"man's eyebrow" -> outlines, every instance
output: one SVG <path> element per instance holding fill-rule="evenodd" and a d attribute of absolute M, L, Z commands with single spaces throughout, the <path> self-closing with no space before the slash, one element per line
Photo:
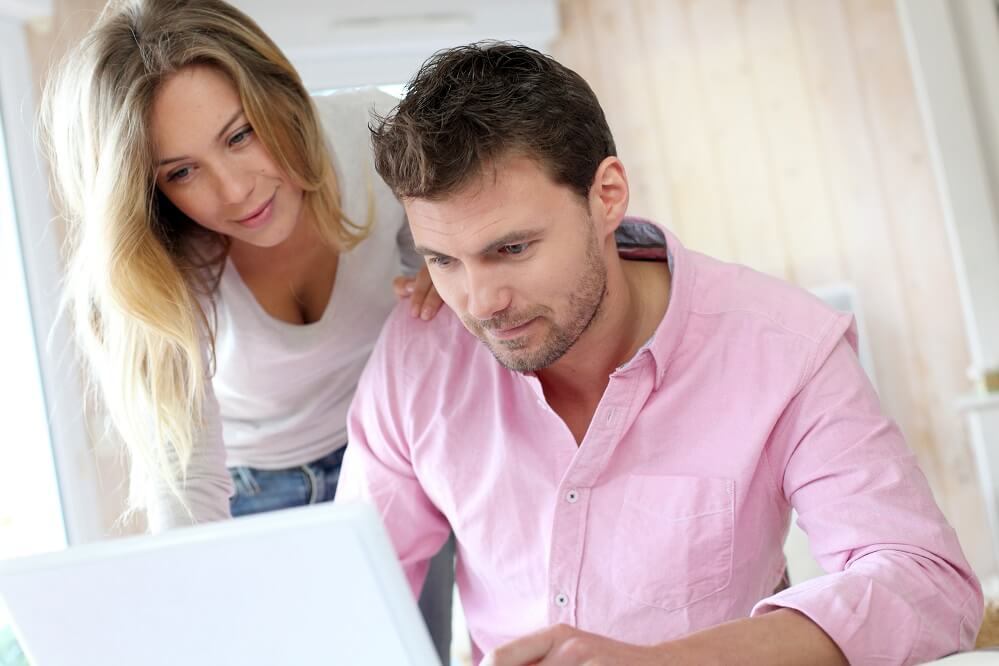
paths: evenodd
<path fill-rule="evenodd" d="M 416 253 L 422 256 L 429 256 L 445 257 L 449 256 L 437 251 L 417 245 L 414 249 Z"/>
<path fill-rule="evenodd" d="M 244 110 L 240 107 L 230 118 L 221 129 L 216 138 L 217 140 L 221 140 L 228 131 L 235 121 L 243 115 Z M 178 157 L 174 157 L 162 159 L 157 162 L 157 168 L 175 162 L 182 161 L 189 158 L 186 156 L 180 156 Z"/>
<path fill-rule="evenodd" d="M 539 236 L 543 232 L 539 229 L 529 229 L 525 230 L 512 231 L 506 234 L 488 244 L 480 253 L 482 255 L 488 254 L 504 246 L 517 244 Z"/>
<path fill-rule="evenodd" d="M 492 241 L 479 252 L 480 255 L 487 255 L 504 246 L 516 244 L 541 235 L 542 231 L 539 229 L 530 229 L 510 232 Z M 417 245 L 414 251 L 423 256 L 431 256 L 451 258 L 449 255 L 432 249 Z"/>

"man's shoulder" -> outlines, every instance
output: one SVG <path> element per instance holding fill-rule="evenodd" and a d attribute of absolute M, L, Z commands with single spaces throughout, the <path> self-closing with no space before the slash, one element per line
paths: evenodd
<path fill-rule="evenodd" d="M 689 260 L 694 264 L 696 277 L 690 308 L 692 314 L 707 317 L 741 317 L 752 321 L 756 328 L 776 328 L 786 333 L 817 342 L 827 337 L 831 328 L 846 330 L 851 316 L 833 309 L 812 293 L 786 281 L 743 265 L 726 262 L 689 251 Z"/>
<path fill-rule="evenodd" d="M 446 374 L 453 367 L 473 368 L 468 363 L 480 363 L 487 360 L 480 353 L 481 344 L 464 326 L 459 317 L 445 304 L 431 321 L 425 321 L 411 315 L 409 299 L 403 299 L 394 307 L 385 324 L 380 343 L 384 349 L 388 361 L 408 374 L 423 374 L 430 371 Z M 487 354 L 488 360 L 493 358 Z"/>

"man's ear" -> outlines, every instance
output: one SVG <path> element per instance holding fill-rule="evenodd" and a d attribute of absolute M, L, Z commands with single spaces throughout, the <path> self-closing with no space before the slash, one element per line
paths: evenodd
<path fill-rule="evenodd" d="M 616 156 L 607 156 L 598 166 L 590 189 L 589 202 L 591 212 L 601 231 L 605 236 L 611 234 L 616 230 L 626 213 L 630 194 L 626 171 L 622 162 Z"/>

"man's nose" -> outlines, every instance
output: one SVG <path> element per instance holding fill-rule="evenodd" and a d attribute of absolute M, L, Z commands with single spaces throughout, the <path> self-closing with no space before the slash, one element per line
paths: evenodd
<path fill-rule="evenodd" d="M 468 299 L 467 304 L 468 314 L 476 319 L 484 321 L 490 319 L 507 308 L 510 302 L 509 290 L 499 281 L 495 271 L 488 268 L 467 269 L 467 277 Z"/>

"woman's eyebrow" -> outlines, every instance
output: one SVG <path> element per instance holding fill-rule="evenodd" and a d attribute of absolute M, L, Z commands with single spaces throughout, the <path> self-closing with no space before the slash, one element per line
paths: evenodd
<path fill-rule="evenodd" d="M 217 136 L 217 140 L 221 140 L 238 118 L 239 119 L 245 111 L 240 107 L 230 118 L 221 129 Z M 157 168 L 158 168 L 171 163 L 181 161 L 188 159 L 188 156 L 177 156 L 179 157 L 174 157 L 162 159 L 157 162 Z"/>

